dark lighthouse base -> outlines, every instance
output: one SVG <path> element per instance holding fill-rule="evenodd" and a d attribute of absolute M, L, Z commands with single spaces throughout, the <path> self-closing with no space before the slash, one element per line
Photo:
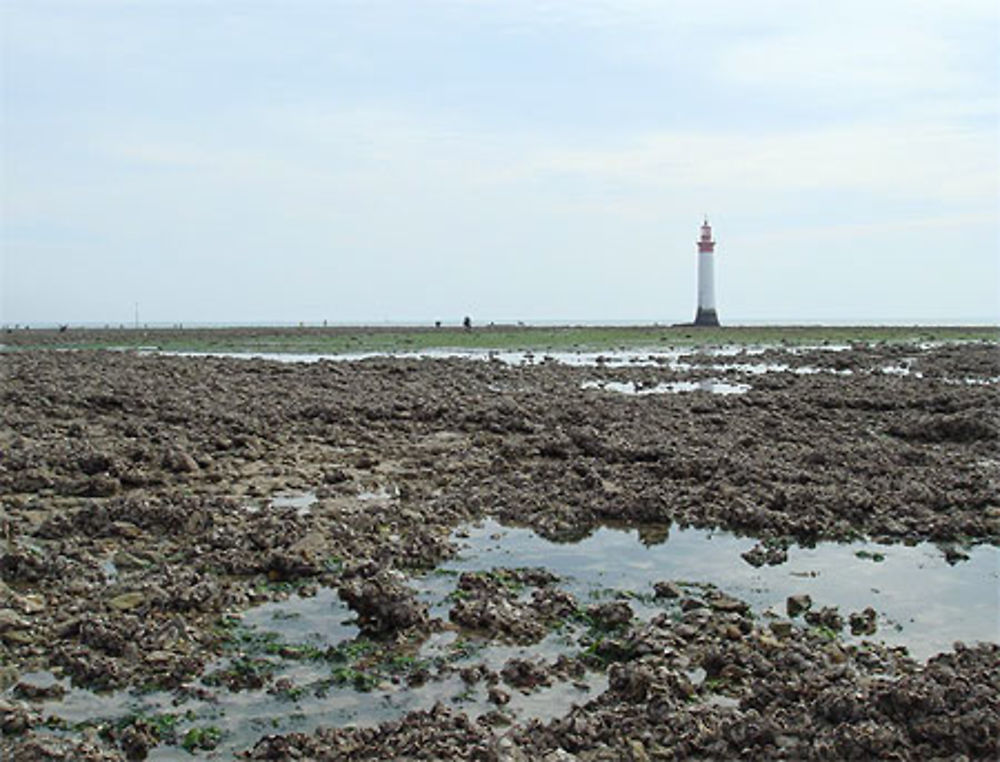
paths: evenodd
<path fill-rule="evenodd" d="M 716 327 L 720 326 L 719 320 L 715 309 L 709 309 L 699 308 L 696 315 L 693 325 L 698 326 Z"/>

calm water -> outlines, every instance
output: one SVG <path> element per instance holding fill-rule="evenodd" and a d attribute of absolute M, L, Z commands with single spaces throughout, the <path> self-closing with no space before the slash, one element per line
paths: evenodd
<path fill-rule="evenodd" d="M 871 605 L 879 614 L 879 631 L 868 638 L 906 647 L 919 660 L 951 647 L 954 641 L 1000 641 L 1000 549 L 986 544 L 968 550 L 969 560 L 949 566 L 941 549 L 927 542 L 914 546 L 822 542 L 811 548 L 790 546 L 786 564 L 754 568 L 739 556 L 758 543 L 755 539 L 722 532 L 675 528 L 621 529 L 602 527 L 577 543 L 552 543 L 528 529 L 505 527 L 491 520 L 471 529 L 464 542 L 463 560 L 447 565 L 457 569 L 499 566 L 544 566 L 567 580 L 565 587 L 580 597 L 603 588 L 650 594 L 653 582 L 661 580 L 708 582 L 751 604 L 758 615 L 772 610 L 784 616 L 785 600 L 790 594 L 810 594 L 815 606 L 838 606 L 843 616 Z M 884 556 L 882 561 L 871 560 L 865 554 Z"/>
<path fill-rule="evenodd" d="M 488 521 L 460 528 L 454 536 L 461 553 L 434 572 L 409 580 L 420 598 L 428 603 L 433 615 L 446 619 L 459 572 L 504 567 L 542 566 L 561 577 L 556 584 L 573 593 L 581 605 L 625 594 L 639 617 L 647 618 L 677 603 L 651 600 L 652 584 L 660 579 L 695 585 L 710 583 L 750 603 L 756 616 L 783 615 L 786 597 L 806 592 L 817 606 L 838 606 L 843 616 L 871 605 L 878 611 L 878 632 L 869 638 L 907 647 L 919 660 L 950 647 L 954 641 L 1000 640 L 1000 550 L 984 545 L 969 550 L 969 560 L 949 565 L 940 549 L 927 543 L 918 546 L 821 543 L 812 548 L 791 546 L 786 564 L 753 568 L 739 556 L 757 541 L 728 533 L 658 526 L 640 529 L 601 527 L 576 543 L 552 543 L 530 530 Z M 261 690 L 234 692 L 214 686 L 211 700 L 190 699 L 176 706 L 172 695 L 160 692 L 138 697 L 127 692 L 100 695 L 71 688 L 63 700 L 45 703 L 45 712 L 72 721 L 121 718 L 130 714 L 191 713 L 177 724 L 182 738 L 188 728 L 212 725 L 224 731 L 223 741 L 215 751 L 195 754 L 200 758 L 229 758 L 264 734 L 311 730 L 318 726 L 369 725 L 444 701 L 475 716 L 491 709 L 483 682 L 469 688 L 456 673 L 414 689 L 386 680 L 367 693 L 348 687 L 330 687 L 318 696 L 315 688 L 331 676 L 331 665 L 324 661 L 295 661 L 274 656 L 275 679 L 284 678 L 303 690 L 294 698 L 281 698 Z M 351 613 L 333 590 L 324 588 L 312 597 L 294 596 L 245 611 L 240 620 L 245 633 L 275 633 L 283 642 L 310 645 L 320 650 L 353 640 L 359 634 Z M 526 648 L 467 639 L 474 647 L 467 656 L 455 657 L 458 633 L 448 631 L 430 636 L 413 656 L 423 659 L 449 655 L 454 666 L 483 662 L 498 671 L 511 656 L 553 657 L 579 652 L 581 630 L 570 627 Z M 504 685 L 512 699 L 507 708 L 516 719 L 553 717 L 601 692 L 607 683 L 603 673 L 589 673 L 583 681 L 558 683 L 527 695 Z M 151 753 L 150 760 L 171 760 L 187 754 L 177 747 L 160 746 Z M 50 674 L 42 673 L 23 677 L 40 685 L 55 680 Z M 309 507 L 291 495 L 283 498 L 297 507 Z M 227 665 L 225 658 L 210 666 L 207 673 Z M 856 640 L 845 629 L 844 640 Z"/>

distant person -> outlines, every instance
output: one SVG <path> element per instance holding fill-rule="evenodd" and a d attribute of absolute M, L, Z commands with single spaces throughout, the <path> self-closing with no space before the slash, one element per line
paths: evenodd
<path fill-rule="evenodd" d="M 463 326 L 466 331 L 471 331 L 472 327 L 472 322 L 470 317 L 466 316 L 463 320 Z"/>

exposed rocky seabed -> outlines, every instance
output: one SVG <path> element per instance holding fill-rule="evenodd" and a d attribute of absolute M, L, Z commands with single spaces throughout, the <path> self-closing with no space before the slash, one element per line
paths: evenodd
<path fill-rule="evenodd" d="M 875 594 L 884 557 L 924 551 L 908 584 L 919 591 L 922 577 L 985 567 L 968 615 L 998 621 L 996 552 L 1000 543 L 1000 353 L 995 342 L 677 351 L 673 354 L 561 363 L 540 355 L 509 363 L 495 358 L 393 357 L 292 363 L 258 359 L 103 351 L 25 351 L 2 354 L 0 660 L 2 758 L 10 760 L 261 759 L 653 760 L 658 759 L 996 759 L 1000 754 L 1000 634 L 918 654 L 916 624 L 890 620 Z M 785 567 L 810 548 L 845 547 L 868 571 L 858 578 L 851 564 L 822 570 L 860 603 L 851 610 L 817 597 L 805 571 L 781 576 L 781 601 L 697 577 L 670 545 L 700 548 L 713 537 L 737 539 L 703 546 L 735 579 Z M 594 568 L 554 561 L 622 538 L 613 532 L 635 533 L 635 551 L 617 544 Z M 629 576 L 613 577 L 612 566 L 632 559 Z M 959 625 L 966 600 L 956 593 Z"/>

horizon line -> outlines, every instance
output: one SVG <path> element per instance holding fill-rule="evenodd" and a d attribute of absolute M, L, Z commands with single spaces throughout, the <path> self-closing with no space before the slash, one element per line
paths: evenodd
<path fill-rule="evenodd" d="M 307 329 L 340 328 L 463 328 L 462 319 L 450 321 L 421 320 L 345 321 L 306 320 L 302 321 L 216 321 L 204 320 L 182 321 L 143 321 L 138 324 L 131 321 L 44 321 L 4 322 L 0 326 L 4 331 L 23 330 L 72 329 L 97 330 L 180 330 L 240 328 L 300 328 Z M 962 318 L 897 318 L 821 319 L 758 319 L 723 321 L 719 328 L 764 327 L 972 327 L 1000 327 L 1000 317 L 990 318 L 979 316 Z M 495 319 L 472 321 L 472 328 L 571 328 L 575 327 L 666 328 L 690 327 L 693 321 L 643 320 L 635 319 L 547 319 L 525 320 Z"/>

